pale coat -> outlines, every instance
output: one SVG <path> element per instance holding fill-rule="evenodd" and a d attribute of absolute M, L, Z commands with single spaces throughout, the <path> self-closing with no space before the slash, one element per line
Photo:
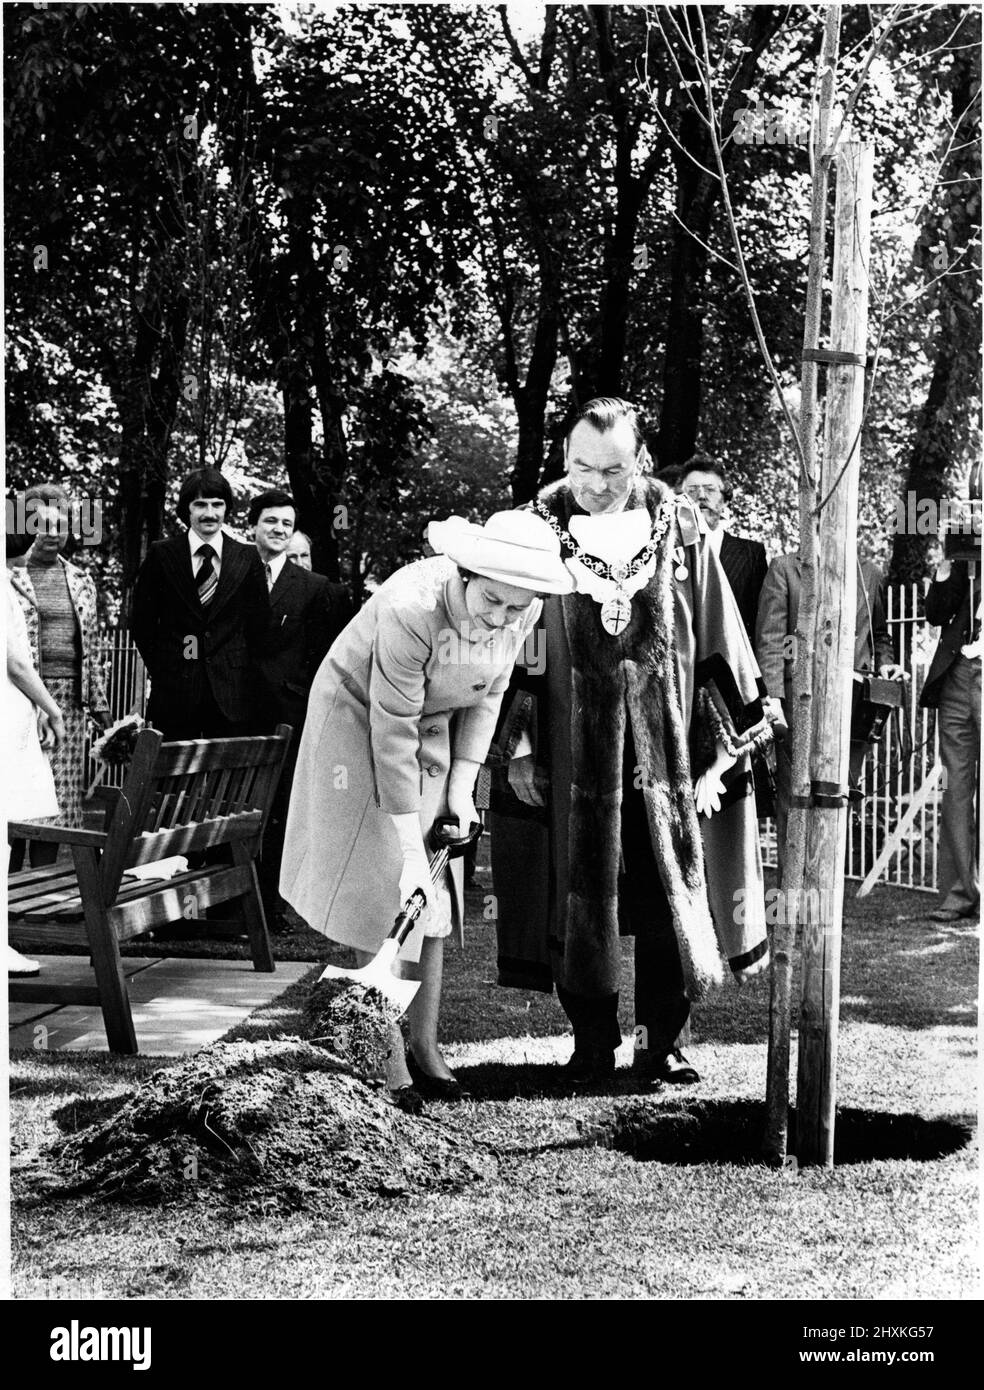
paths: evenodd
<path fill-rule="evenodd" d="M 446 811 L 447 780 L 453 758 L 484 763 L 516 656 L 542 610 L 539 600 L 493 644 L 471 645 L 467 635 L 477 629 L 468 616 L 464 585 L 453 562 L 440 555 L 406 566 L 384 583 L 333 643 L 313 682 L 298 756 L 286 828 L 279 892 L 312 928 L 340 943 L 374 952 L 387 935 L 400 908 L 398 885 L 403 861 L 390 815 L 417 813 L 426 839 L 435 818 Z M 460 939 L 463 897 L 462 860 L 451 861 L 452 917 Z M 400 953 L 404 959 L 419 960 L 423 926 L 418 925 Z"/>
<path fill-rule="evenodd" d="M 83 570 L 58 556 L 57 563 L 63 567 L 81 638 L 81 687 L 78 693 L 82 708 L 93 711 L 109 709 L 109 703 L 100 668 L 95 656 L 98 639 L 96 589 L 92 578 Z M 25 619 L 32 662 L 44 681 L 45 677 L 40 648 L 40 618 L 36 593 L 27 566 L 17 565 L 8 568 L 11 585 L 19 596 Z"/>

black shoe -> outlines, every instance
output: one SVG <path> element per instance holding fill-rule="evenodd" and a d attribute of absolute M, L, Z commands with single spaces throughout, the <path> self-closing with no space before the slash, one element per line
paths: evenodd
<path fill-rule="evenodd" d="M 424 1098 L 430 1101 L 463 1101 L 468 1098 L 468 1093 L 456 1076 L 429 1076 L 408 1047 L 407 1049 L 407 1071 L 413 1079 L 413 1084 Z"/>
<path fill-rule="evenodd" d="M 662 1085 L 664 1081 L 664 1072 L 665 1056 L 655 1053 L 648 1049 L 638 1049 L 634 1052 L 631 1067 L 631 1074 L 643 1084 Z"/>
<path fill-rule="evenodd" d="M 422 1097 L 429 1100 L 458 1101 L 467 1098 L 467 1093 L 455 1077 L 444 1078 L 431 1076 L 423 1071 L 409 1046 L 406 1050 L 406 1062 L 415 1087 Z"/>
<path fill-rule="evenodd" d="M 700 1079 L 698 1072 L 687 1060 L 679 1049 L 674 1049 L 663 1058 L 657 1073 L 657 1078 L 669 1084 L 682 1085 L 688 1085 L 698 1083 Z"/>
<path fill-rule="evenodd" d="M 456 1078 L 440 1078 L 421 1075 L 415 1079 L 414 1085 L 426 1100 L 453 1102 L 460 1101 L 468 1098 L 468 1094 Z"/>
<path fill-rule="evenodd" d="M 566 1079 L 576 1082 L 583 1082 L 607 1080 L 615 1076 L 615 1050 L 605 1048 L 576 1046 L 573 1054 L 563 1068 Z"/>
<path fill-rule="evenodd" d="M 421 1114 L 424 1109 L 424 1098 L 414 1085 L 407 1085 L 388 1092 L 392 1104 L 405 1113 L 416 1116 Z"/>

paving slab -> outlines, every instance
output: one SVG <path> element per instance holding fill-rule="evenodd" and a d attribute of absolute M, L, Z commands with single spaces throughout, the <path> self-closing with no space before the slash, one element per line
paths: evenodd
<path fill-rule="evenodd" d="M 214 1042 L 258 1007 L 267 1004 L 312 970 L 311 962 L 281 962 L 274 973 L 255 972 L 251 962 L 196 958 L 127 958 L 123 960 L 140 1054 L 181 1056 Z M 9 1047 L 14 1048 L 109 1051 L 99 1007 L 40 1003 L 10 1004 Z M 94 975 L 86 956 L 41 956 L 44 977 L 56 984 L 94 984 Z"/>
<path fill-rule="evenodd" d="M 88 964 L 88 956 L 36 956 L 32 957 L 41 963 L 45 981 L 52 985 L 94 984 L 94 976 Z M 8 1001 L 8 1018 L 10 1028 L 47 1020 L 46 1027 L 51 1023 L 50 1016 L 54 1013 L 65 1014 L 74 1006 L 60 1006 L 56 1003 L 37 1000 L 24 1002 Z M 124 976 L 131 982 L 135 976 L 157 962 L 151 958 L 131 958 L 122 959 Z M 36 1046 L 35 1039 L 41 1036 L 34 1029 L 27 1029 L 32 1038 L 28 1044 L 10 1044 Z M 59 1026 L 64 1027 L 64 1020 L 59 1019 Z"/>

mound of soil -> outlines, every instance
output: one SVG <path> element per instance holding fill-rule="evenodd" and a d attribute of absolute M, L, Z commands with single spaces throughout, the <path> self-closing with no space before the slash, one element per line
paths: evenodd
<path fill-rule="evenodd" d="M 318 980 L 305 1003 L 302 1036 L 343 1059 L 357 1071 L 373 1076 L 381 1072 L 390 1047 L 388 1029 L 398 1016 L 381 991 L 349 980 L 331 977 Z"/>
<path fill-rule="evenodd" d="M 61 1142 L 49 1151 L 56 1177 L 55 1190 L 67 1195 L 85 1193 L 122 1201 L 162 1203 L 205 1201 L 234 1204 L 239 1212 L 316 1209 L 342 1200 L 459 1190 L 469 1183 L 494 1176 L 498 1165 L 491 1152 L 436 1120 L 406 1115 L 389 1101 L 382 1087 L 362 1080 L 320 1048 L 296 1037 L 218 1044 L 153 1075 L 109 1118 Z"/>

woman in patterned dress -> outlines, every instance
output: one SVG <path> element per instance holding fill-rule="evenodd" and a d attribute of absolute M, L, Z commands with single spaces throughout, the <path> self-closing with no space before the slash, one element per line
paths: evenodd
<path fill-rule="evenodd" d="M 60 555 L 68 539 L 69 495 L 59 485 L 47 484 L 25 491 L 25 505 L 37 533 L 24 560 L 15 562 L 9 569 L 10 582 L 17 594 L 24 614 L 33 665 L 63 714 L 66 737 L 50 754 L 61 824 L 78 829 L 83 824 L 84 746 L 87 713 L 104 729 L 110 722 L 108 703 L 97 661 L 96 592 L 92 578 Z M 32 867 L 52 863 L 57 856 L 57 846 L 32 841 L 30 855 Z M 11 867 L 19 868 L 24 856 L 23 841 L 12 846 Z"/>
<path fill-rule="evenodd" d="M 32 665 L 23 611 L 5 574 L 3 579 L 6 625 L 7 694 L 3 732 L 3 764 L 5 775 L 5 805 L 8 818 L 20 820 L 48 819 L 57 816 L 58 808 L 52 772 L 42 749 L 54 749 L 64 739 L 64 724 L 61 712 Z M 23 956 L 5 942 L 4 949 L 8 976 L 37 975 L 38 963 Z M 16 548 L 16 538 L 8 537 L 8 557 Z M 43 719 L 39 738 L 39 714 Z"/>

